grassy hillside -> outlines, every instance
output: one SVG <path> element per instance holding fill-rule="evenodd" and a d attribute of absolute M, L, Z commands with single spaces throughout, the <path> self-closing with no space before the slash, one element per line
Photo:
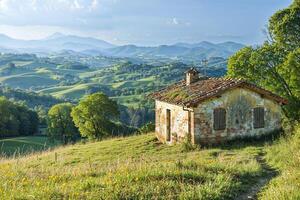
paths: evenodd
<path fill-rule="evenodd" d="M 190 152 L 184 152 L 181 145 L 170 146 L 159 144 L 152 133 L 147 135 L 135 136 L 124 138 L 118 138 L 99 142 L 70 146 L 53 151 L 21 158 L 17 160 L 1 160 L 0 165 L 0 196 L 5 199 L 142 199 L 172 199 L 176 198 L 187 199 L 232 199 L 241 193 L 246 192 L 248 187 L 254 184 L 259 177 L 263 176 L 264 171 L 257 158 L 263 147 L 258 145 L 254 146 L 233 146 L 231 150 L 224 148 L 217 148 L 197 150 Z"/>
<path fill-rule="evenodd" d="M 280 172 L 279 176 L 273 179 L 268 186 L 261 195 L 261 199 L 267 200 L 272 199 L 276 200 L 283 199 L 300 199 L 300 125 L 295 130 L 293 135 L 285 138 L 281 138 L 277 143 L 267 148 L 267 152 L 266 156 L 268 163 L 275 168 Z"/>
<path fill-rule="evenodd" d="M 48 137 L 32 136 L 28 136 L 26 137 L 18 137 L 14 138 L 2 139 L 0 141 L 0 151 L 2 156 L 6 156 L 19 155 L 31 153 L 36 151 L 40 151 L 45 150 L 57 144 L 50 143 L 47 138 Z"/>

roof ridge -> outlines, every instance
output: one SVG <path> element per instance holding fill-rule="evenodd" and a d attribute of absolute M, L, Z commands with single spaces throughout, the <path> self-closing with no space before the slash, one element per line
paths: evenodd
<path fill-rule="evenodd" d="M 154 99 L 167 102 L 172 104 L 179 105 L 184 105 L 189 106 L 196 105 L 202 101 L 219 95 L 229 89 L 237 87 L 242 87 L 250 89 L 257 93 L 262 94 L 267 96 L 265 97 L 271 98 L 279 103 L 286 104 L 287 100 L 265 89 L 255 85 L 255 84 L 242 79 L 243 78 L 218 77 L 210 77 L 204 80 L 200 80 L 188 86 L 186 86 L 184 79 L 171 85 L 149 95 Z M 169 95 L 174 94 L 175 95 Z"/>

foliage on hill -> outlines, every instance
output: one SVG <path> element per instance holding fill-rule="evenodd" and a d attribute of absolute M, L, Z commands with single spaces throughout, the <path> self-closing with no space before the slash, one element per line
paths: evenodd
<path fill-rule="evenodd" d="M 289 118 L 298 120 L 300 117 L 300 33 L 300 6 L 299 1 L 296 0 L 292 5 L 285 9 L 277 12 L 270 18 L 268 31 L 269 33 L 270 41 L 266 41 L 264 44 L 258 47 L 245 47 L 230 58 L 228 66 L 228 77 L 237 77 L 246 79 L 285 97 L 290 101 L 286 109 L 286 114 Z"/>
<path fill-rule="evenodd" d="M 5 97 L 14 101 L 19 101 L 25 103 L 28 107 L 33 108 L 37 106 L 42 106 L 46 108 L 48 108 L 55 104 L 62 102 L 62 100 L 55 98 L 49 95 L 38 94 L 38 93 L 27 91 L 22 90 L 18 89 L 14 89 L 7 87 L 2 87 L 4 86 L 0 87 L 0 96 L 5 96 Z"/>
<path fill-rule="evenodd" d="M 70 142 L 75 142 L 76 140 L 79 136 L 78 130 L 75 126 L 75 125 L 71 116 L 71 112 L 73 108 L 73 105 L 69 103 L 60 103 L 62 104 L 57 104 L 50 108 L 48 112 L 47 121 L 48 128 L 47 132 L 49 137 L 54 140 L 62 141 L 65 145 L 66 144 Z"/>
<path fill-rule="evenodd" d="M 133 125 L 128 125 L 119 119 L 119 107 L 116 102 L 110 99 L 104 93 L 94 93 L 81 100 L 77 105 L 73 105 L 70 103 L 62 103 L 52 106 L 48 112 L 46 118 L 48 129 L 48 135 L 50 139 L 60 141 L 65 144 L 73 143 L 80 138 L 80 134 L 84 138 L 95 139 L 99 140 L 108 137 L 132 135 L 137 132 L 137 128 L 134 128 Z"/>
<path fill-rule="evenodd" d="M 37 113 L 31 110 L 29 110 L 27 106 L 9 101 L 4 97 L 0 97 L 0 137 L 24 136 L 28 135 L 32 135 L 36 133 L 38 127 L 39 121 Z"/>
<path fill-rule="evenodd" d="M 80 70 L 88 70 L 89 68 L 88 66 L 80 63 L 73 63 L 67 62 L 69 63 L 65 63 L 57 67 L 60 69 L 65 69 Z"/>
<path fill-rule="evenodd" d="M 108 98 L 109 97 L 102 93 L 95 93 L 88 96 L 80 101 L 78 105 L 72 109 L 71 115 L 76 126 L 79 130 L 81 135 L 85 137 L 91 138 L 102 139 L 110 134 L 111 130 L 112 120 L 118 118 L 120 113 L 119 112 L 118 107 L 116 102 Z"/>

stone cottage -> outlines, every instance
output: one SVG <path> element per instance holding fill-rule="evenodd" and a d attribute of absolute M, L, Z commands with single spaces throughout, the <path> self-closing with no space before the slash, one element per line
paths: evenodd
<path fill-rule="evenodd" d="M 155 116 L 156 120 L 155 125 L 155 131 L 160 141 L 167 143 L 173 143 L 177 141 L 181 141 L 189 134 L 192 143 L 199 143 L 203 144 L 218 143 L 236 138 L 258 136 L 268 133 L 281 128 L 282 106 L 287 104 L 287 100 L 255 85 L 239 79 L 217 78 L 200 77 L 198 72 L 194 67 L 186 72 L 186 79 L 154 93 L 149 96 L 155 100 Z"/>

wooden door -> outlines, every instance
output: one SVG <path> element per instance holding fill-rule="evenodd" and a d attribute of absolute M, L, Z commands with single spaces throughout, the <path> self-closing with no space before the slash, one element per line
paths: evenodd
<path fill-rule="evenodd" d="M 166 115 L 166 141 L 169 142 L 171 141 L 171 111 L 168 109 L 167 108 Z"/>

